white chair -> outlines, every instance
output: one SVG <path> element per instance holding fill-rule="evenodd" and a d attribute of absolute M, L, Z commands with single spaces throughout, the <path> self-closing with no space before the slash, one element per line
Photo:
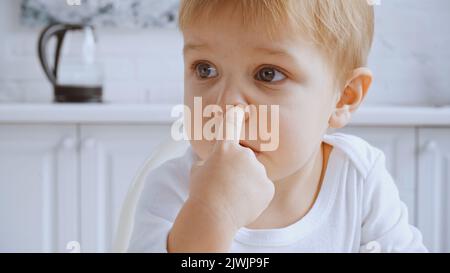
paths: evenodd
<path fill-rule="evenodd" d="M 135 211 L 141 191 L 142 191 L 145 179 L 149 173 L 151 171 L 166 161 L 183 155 L 189 146 L 189 142 L 185 141 L 175 141 L 171 140 L 166 142 L 162 145 L 149 157 L 141 168 L 137 173 L 129 188 L 128 192 L 122 205 L 120 216 L 113 244 L 112 252 L 126 252 L 128 248 L 133 228 Z"/>

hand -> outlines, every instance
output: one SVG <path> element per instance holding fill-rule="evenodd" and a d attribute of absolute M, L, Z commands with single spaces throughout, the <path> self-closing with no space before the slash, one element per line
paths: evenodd
<path fill-rule="evenodd" d="M 225 140 L 217 140 L 210 156 L 203 162 L 194 165 L 191 170 L 189 202 L 193 202 L 198 206 L 202 206 L 202 210 L 209 210 L 216 218 L 224 218 L 230 222 L 236 230 L 254 221 L 267 207 L 271 201 L 274 195 L 274 186 L 267 176 L 265 168 L 257 159 L 255 155 L 251 149 L 239 145 L 239 137 L 243 122 L 243 112 L 239 112 L 236 107 L 233 112 L 228 109 L 226 121 L 227 131 L 230 126 L 234 127 L 237 131 L 231 139 L 227 136 Z M 223 114 L 217 117 L 223 125 Z M 237 122 L 231 114 L 237 113 L 238 119 Z"/>

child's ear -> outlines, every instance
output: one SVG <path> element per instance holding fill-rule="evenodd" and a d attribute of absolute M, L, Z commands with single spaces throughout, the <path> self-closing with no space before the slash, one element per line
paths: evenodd
<path fill-rule="evenodd" d="M 349 123 L 351 119 L 351 115 L 361 104 L 369 89 L 373 79 L 371 71 L 365 67 L 354 69 L 351 75 L 347 80 L 343 90 L 338 97 L 336 106 L 330 118 L 329 123 L 330 128 L 341 128 L 345 126 Z"/>

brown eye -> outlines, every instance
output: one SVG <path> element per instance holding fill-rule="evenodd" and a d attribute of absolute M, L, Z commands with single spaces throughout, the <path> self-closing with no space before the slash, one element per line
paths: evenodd
<path fill-rule="evenodd" d="M 283 73 L 274 68 L 270 67 L 267 67 L 260 69 L 255 76 L 255 79 L 260 81 L 272 83 L 281 81 L 285 79 L 286 77 Z"/>
<path fill-rule="evenodd" d="M 204 79 L 213 78 L 217 76 L 217 70 L 209 64 L 207 63 L 199 63 L 195 65 L 195 69 L 196 73 L 199 78 Z"/>

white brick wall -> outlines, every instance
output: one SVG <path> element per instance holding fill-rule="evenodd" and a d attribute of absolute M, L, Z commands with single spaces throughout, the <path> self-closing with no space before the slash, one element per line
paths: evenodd
<path fill-rule="evenodd" d="M 450 0 L 382 0 L 380 6 L 376 7 L 376 36 L 369 66 L 374 70 L 375 80 L 374 85 L 369 93 L 367 104 L 400 104 L 404 105 L 425 104 L 450 104 L 450 27 Z M 177 103 L 182 101 L 183 83 L 183 66 L 181 53 L 182 41 L 180 34 L 175 30 L 98 30 L 101 54 L 100 58 L 104 63 L 105 100 L 110 102 L 139 103 Z M 25 29 L 18 24 L 20 0 L 1 0 L 0 8 L 0 102 L 18 101 L 33 102 L 44 102 L 52 100 L 52 90 L 39 65 L 36 54 L 36 47 L 38 30 Z"/>
<path fill-rule="evenodd" d="M 376 35 L 369 66 L 374 70 L 375 81 L 367 99 L 371 103 L 384 103 L 410 105 L 420 104 L 443 105 L 450 105 L 450 20 L 450 1 L 446 0 L 382 0 L 380 6 L 376 7 Z"/>
<path fill-rule="evenodd" d="M 176 30 L 167 30 L 163 31 L 157 30 L 137 31 L 131 34 L 124 35 L 119 32 L 108 30 L 99 30 L 100 53 L 99 59 L 103 65 L 105 100 L 113 102 L 154 102 L 147 99 L 154 98 L 161 99 L 166 102 L 179 102 L 181 98 L 183 75 L 183 66 L 181 53 L 182 41 Z M 0 101 L 17 100 L 26 100 L 51 101 L 52 97 L 51 88 L 41 68 L 36 55 L 37 31 L 27 31 L 6 35 L 0 60 Z M 162 94 L 156 91 L 160 89 L 166 90 Z M 45 95 L 41 99 L 35 94 Z M 29 91 L 30 87 L 38 90 Z"/>
<path fill-rule="evenodd" d="M 158 29 L 146 30 L 124 30 L 98 29 L 100 60 L 104 68 L 104 95 L 105 101 L 127 103 L 178 103 L 182 102 L 183 65 L 181 52 L 182 48 L 182 39 L 177 30 L 162 30 Z M 1 0 L 0 5 L 0 102 L 50 102 L 53 98 L 52 88 L 40 67 L 37 56 L 37 42 L 39 29 L 27 29 L 18 24 L 20 0 Z"/>

